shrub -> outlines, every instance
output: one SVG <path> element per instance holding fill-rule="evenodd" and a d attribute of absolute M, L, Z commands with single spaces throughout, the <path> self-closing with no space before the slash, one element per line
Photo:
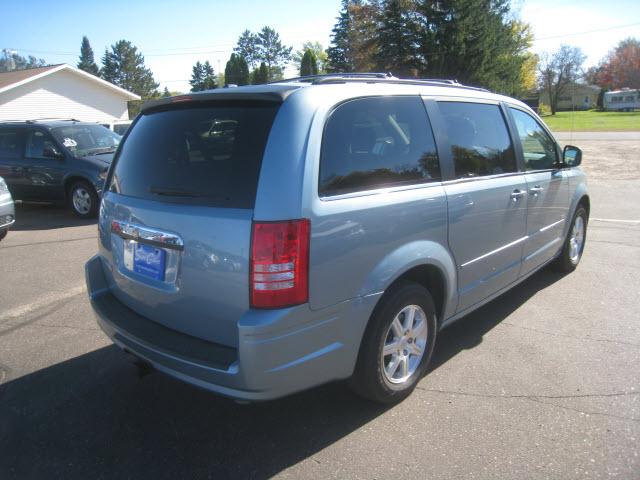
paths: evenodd
<path fill-rule="evenodd" d="M 547 116 L 551 114 L 551 111 L 550 106 L 547 105 L 541 102 L 540 102 L 538 106 L 538 114 L 541 116 Z"/>

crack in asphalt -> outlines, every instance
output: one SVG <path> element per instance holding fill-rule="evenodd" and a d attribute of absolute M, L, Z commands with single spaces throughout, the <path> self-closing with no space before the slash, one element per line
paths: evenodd
<path fill-rule="evenodd" d="M 628 417 L 611 413 L 588 411 L 575 408 L 551 402 L 546 402 L 543 400 L 552 400 L 588 398 L 603 398 L 633 396 L 640 395 L 640 391 L 604 393 L 557 395 L 536 395 L 514 394 L 488 394 L 450 390 L 432 389 L 416 386 L 417 390 L 448 395 L 457 395 L 477 398 L 498 399 L 512 399 L 530 401 L 536 403 L 555 407 L 576 412 L 585 415 L 593 415 L 609 417 L 627 421 L 640 422 L 640 418 Z"/>
<path fill-rule="evenodd" d="M 511 326 L 512 327 L 532 331 L 538 333 L 556 337 L 569 338 L 584 341 L 589 341 L 618 344 L 630 346 L 640 348 L 640 344 L 636 344 L 634 343 L 617 340 L 605 339 L 601 339 L 586 337 L 582 337 L 565 334 L 537 329 L 529 327 L 522 326 L 507 322 L 502 321 L 499 325 Z"/>

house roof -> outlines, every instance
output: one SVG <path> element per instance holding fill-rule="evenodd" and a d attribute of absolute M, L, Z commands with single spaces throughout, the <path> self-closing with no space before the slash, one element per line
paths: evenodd
<path fill-rule="evenodd" d="M 63 70 L 69 71 L 82 77 L 90 81 L 97 83 L 118 93 L 130 100 L 141 100 L 140 96 L 117 86 L 111 83 L 68 64 L 54 65 L 0 73 L 0 93 L 4 92 Z"/>

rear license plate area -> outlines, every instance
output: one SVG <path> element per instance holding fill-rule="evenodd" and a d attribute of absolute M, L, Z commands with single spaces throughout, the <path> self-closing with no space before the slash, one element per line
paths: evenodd
<path fill-rule="evenodd" d="M 165 281 L 166 252 L 164 249 L 132 240 L 126 240 L 124 247 L 124 266 L 129 270 L 143 276 L 159 281 Z"/>

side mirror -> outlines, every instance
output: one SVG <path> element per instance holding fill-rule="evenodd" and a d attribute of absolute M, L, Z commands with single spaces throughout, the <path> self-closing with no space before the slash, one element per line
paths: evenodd
<path fill-rule="evenodd" d="M 43 156 L 47 158 L 57 159 L 59 160 L 64 159 L 64 155 L 53 146 L 45 146 L 43 150 Z"/>
<path fill-rule="evenodd" d="M 563 164 L 567 167 L 576 167 L 581 164 L 582 156 L 582 152 L 580 148 L 570 145 L 566 145 L 563 150 Z"/>

